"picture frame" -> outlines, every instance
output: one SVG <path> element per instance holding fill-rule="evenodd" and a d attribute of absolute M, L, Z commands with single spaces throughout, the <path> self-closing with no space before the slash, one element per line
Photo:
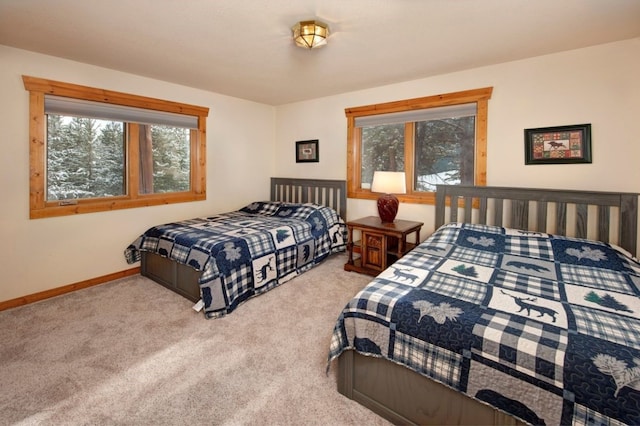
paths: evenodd
<path fill-rule="evenodd" d="M 573 125 L 524 129 L 525 149 L 525 165 L 542 164 L 557 164 L 588 163 L 592 163 L 591 152 L 591 124 Z"/>
<path fill-rule="evenodd" d="M 319 142 L 316 138 L 316 140 L 312 140 L 296 141 L 296 163 L 307 162 L 319 162 Z"/>

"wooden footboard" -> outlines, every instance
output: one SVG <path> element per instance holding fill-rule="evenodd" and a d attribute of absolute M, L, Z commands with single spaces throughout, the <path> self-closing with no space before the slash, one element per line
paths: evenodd
<path fill-rule="evenodd" d="M 524 423 L 508 415 L 395 363 L 383 359 L 362 355 L 352 350 L 347 350 L 338 359 L 338 391 L 395 424 L 436 425 L 524 425 Z"/>
<path fill-rule="evenodd" d="M 145 276 L 192 301 L 195 303 L 200 299 L 200 289 L 198 281 L 202 273 L 189 266 L 178 263 L 172 260 L 153 253 L 143 251 L 141 254 L 141 275 Z"/>

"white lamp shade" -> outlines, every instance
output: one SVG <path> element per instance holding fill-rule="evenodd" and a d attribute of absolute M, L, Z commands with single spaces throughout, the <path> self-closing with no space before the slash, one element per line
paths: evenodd
<path fill-rule="evenodd" d="M 406 193 L 405 173 L 403 172 L 375 171 L 374 174 L 371 189 L 372 192 L 391 194 L 402 194 Z"/>

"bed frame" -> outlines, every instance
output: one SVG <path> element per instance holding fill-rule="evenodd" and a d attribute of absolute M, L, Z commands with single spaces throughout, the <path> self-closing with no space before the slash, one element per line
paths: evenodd
<path fill-rule="evenodd" d="M 638 198 L 640 194 L 605 192 L 493 187 L 454 186 L 437 185 L 435 229 L 445 223 L 464 222 L 495 225 L 604 241 L 618 245 L 636 256 L 638 233 Z M 517 419 L 397 364 L 384 359 L 360 355 L 353 350 L 347 350 L 338 359 L 337 384 L 339 392 L 365 406 L 395 424 L 487 424 L 504 425 L 525 424 Z"/>
<path fill-rule="evenodd" d="M 270 200 L 295 203 L 305 203 L 310 202 L 334 208 L 346 222 L 346 182 L 339 180 L 305 179 L 289 178 L 279 178 L 273 177 L 271 183 Z M 141 274 L 194 302 L 200 300 L 200 288 L 198 282 L 202 272 L 192 268 L 156 254 L 142 251 L 141 256 Z"/>

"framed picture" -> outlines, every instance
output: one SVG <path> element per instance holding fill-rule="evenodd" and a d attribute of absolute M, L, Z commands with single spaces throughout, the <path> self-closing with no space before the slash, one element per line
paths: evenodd
<path fill-rule="evenodd" d="M 525 129 L 524 133 L 525 139 L 525 164 L 557 164 L 580 163 L 591 163 L 591 124 L 574 125 L 529 129 Z"/>
<path fill-rule="evenodd" d="M 319 153 L 318 140 L 307 140 L 303 141 L 296 141 L 296 162 L 319 162 Z"/>

